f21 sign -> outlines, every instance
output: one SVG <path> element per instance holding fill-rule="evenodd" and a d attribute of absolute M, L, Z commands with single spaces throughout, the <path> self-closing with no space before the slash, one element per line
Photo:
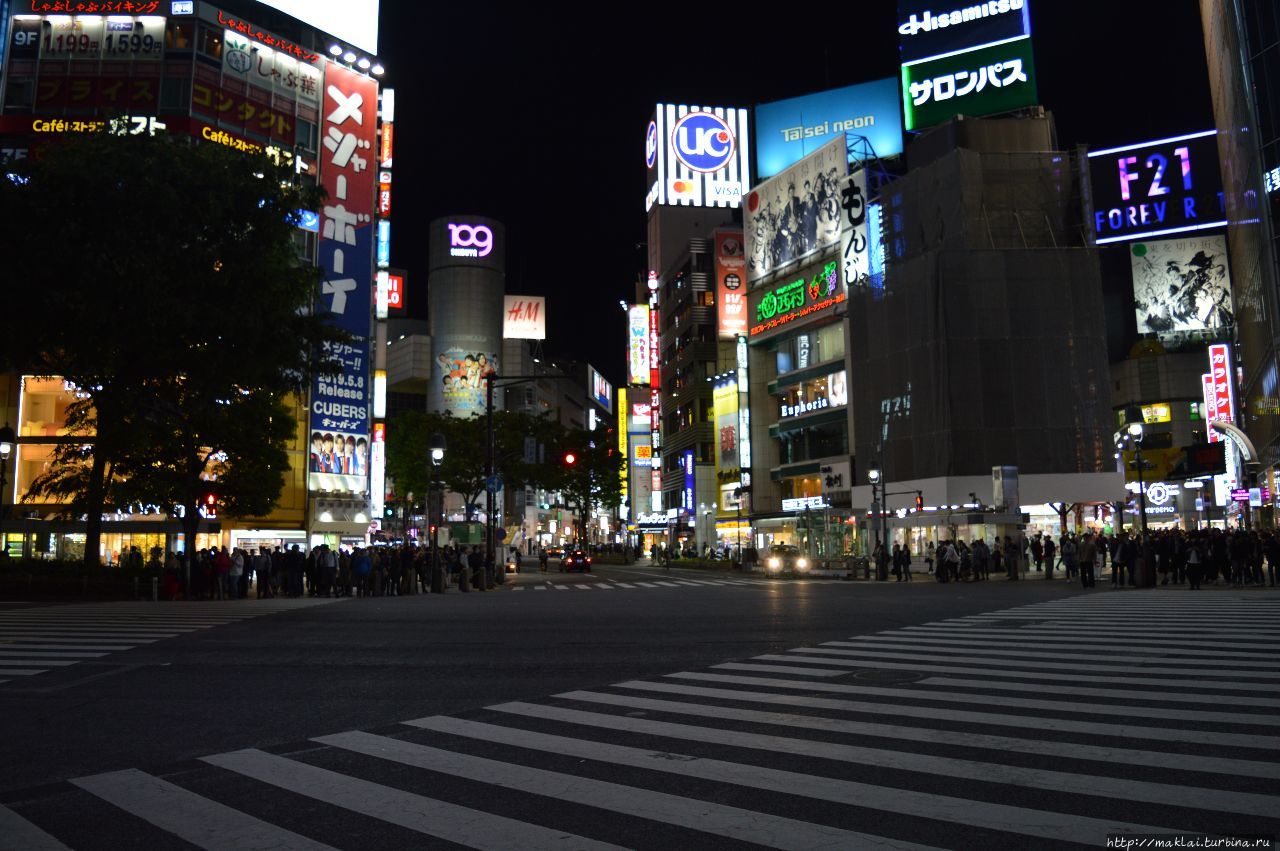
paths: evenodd
<path fill-rule="evenodd" d="M 1215 129 L 1161 140 L 1090 152 L 1088 161 L 1093 199 L 1092 224 L 1097 245 L 1223 226 L 1227 224 Z"/>

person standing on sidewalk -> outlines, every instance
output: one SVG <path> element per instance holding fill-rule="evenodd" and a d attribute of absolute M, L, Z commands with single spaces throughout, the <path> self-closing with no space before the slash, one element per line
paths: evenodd
<path fill-rule="evenodd" d="M 1043 553 L 1045 565 L 1045 577 L 1048 581 L 1053 579 L 1054 564 L 1056 553 L 1055 543 L 1051 535 L 1044 536 Z"/>
<path fill-rule="evenodd" d="M 1061 539 L 1060 549 L 1062 562 L 1067 580 L 1069 581 L 1075 578 L 1077 566 L 1077 557 L 1078 549 L 1074 540 L 1068 535 L 1063 535 Z"/>
<path fill-rule="evenodd" d="M 1017 581 L 1019 577 L 1019 560 L 1020 554 L 1018 544 L 1014 542 L 1011 536 L 1004 536 L 1004 553 L 1006 569 L 1006 581 Z"/>
<path fill-rule="evenodd" d="M 1097 550 L 1092 533 L 1086 533 L 1073 554 L 1078 564 L 1083 588 L 1095 588 L 1094 569 Z"/>

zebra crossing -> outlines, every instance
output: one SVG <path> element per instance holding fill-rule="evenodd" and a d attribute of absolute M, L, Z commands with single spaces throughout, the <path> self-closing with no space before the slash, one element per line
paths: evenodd
<path fill-rule="evenodd" d="M 0 684 L 63 669 L 166 639 L 248 619 L 338 601 L 324 598 L 301 598 L 297 599 L 192 602 L 175 604 L 118 602 L 0 609 Z"/>
<path fill-rule="evenodd" d="M 342 732 L 277 747 L 219 753 L 165 772 L 130 768 L 71 780 L 53 801 L 9 795 L 0 807 L 0 848 L 172 847 L 177 840 L 203 848 L 400 848 L 446 843 L 490 849 L 716 847 L 899 849 L 1105 846 L 1108 835 L 1277 835 L 1280 818 L 1280 595 L 1235 592 L 1180 597 L 1157 591 L 1079 596 L 840 639 L 654 677 L 493 704 L 463 715 L 407 718 L 398 725 Z M 73 813 L 93 822 L 100 834 L 75 829 Z"/>
<path fill-rule="evenodd" d="M 814 584 L 839 584 L 842 580 L 804 579 L 754 579 L 744 578 L 722 579 L 687 579 L 683 578 L 663 579 L 654 578 L 645 580 L 588 579 L 582 582 L 556 582 L 546 579 L 543 584 L 517 584 L 512 586 L 511 591 L 584 590 L 622 590 L 626 591 L 680 588 L 730 587 L 767 587 L 804 586 Z"/>

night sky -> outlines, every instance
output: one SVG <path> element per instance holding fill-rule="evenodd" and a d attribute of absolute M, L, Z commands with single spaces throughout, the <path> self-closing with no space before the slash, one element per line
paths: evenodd
<path fill-rule="evenodd" d="M 657 101 L 719 106 L 745 106 L 897 74 L 896 8 L 893 0 L 862 0 L 856 4 L 794 6 L 800 17 L 790 22 L 782 6 L 767 16 L 727 26 L 725 4 L 712 10 L 645 4 L 626 5 L 635 22 L 620 23 L 614 14 L 574 17 L 542 3 L 511 11 L 479 3 L 427 4 L 382 0 L 380 53 L 397 94 L 393 264 L 410 271 L 409 315 L 425 318 L 426 224 L 438 215 L 470 213 L 494 216 L 507 225 L 507 292 L 548 296 L 548 352 L 590 361 L 617 385 L 624 370 L 624 317 L 617 300 L 629 298 L 645 260 L 638 243 L 645 241 L 643 134 Z M 1061 147 L 1102 147 L 1213 128 L 1197 0 L 1032 0 L 1032 24 L 1041 102 L 1055 114 Z"/>

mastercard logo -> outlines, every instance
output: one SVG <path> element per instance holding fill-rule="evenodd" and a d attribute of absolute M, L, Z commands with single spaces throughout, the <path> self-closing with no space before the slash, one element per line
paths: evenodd
<path fill-rule="evenodd" d="M 671 184 L 671 190 L 674 195 L 680 196 L 693 195 L 695 191 L 695 185 L 693 181 L 687 180 L 673 180 Z"/>

